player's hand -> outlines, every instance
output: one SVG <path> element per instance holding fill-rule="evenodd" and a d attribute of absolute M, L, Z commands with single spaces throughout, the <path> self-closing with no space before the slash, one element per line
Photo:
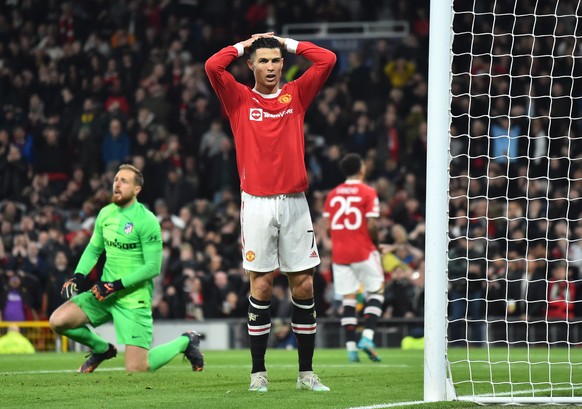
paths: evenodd
<path fill-rule="evenodd" d="M 96 299 L 99 301 L 102 301 L 116 292 L 121 290 L 125 288 L 120 279 L 112 282 L 106 282 L 100 281 L 96 283 L 92 286 L 91 291 Z"/>
<path fill-rule="evenodd" d="M 241 43 L 243 46 L 246 51 L 251 46 L 253 42 L 260 38 L 267 37 L 273 37 L 275 33 L 271 32 L 267 32 L 263 33 L 260 33 L 252 34 L 250 38 L 246 40 Z"/>
<path fill-rule="evenodd" d="M 270 37 L 274 36 L 274 32 L 267 32 L 263 33 L 256 33 L 251 35 L 251 38 L 255 38 L 253 39 L 264 37 Z"/>
<path fill-rule="evenodd" d="M 75 273 L 73 277 L 65 282 L 62 287 L 61 292 L 61 297 L 66 300 L 70 299 L 77 294 L 81 292 L 87 291 L 89 288 L 88 281 L 86 276 L 80 273 Z"/>

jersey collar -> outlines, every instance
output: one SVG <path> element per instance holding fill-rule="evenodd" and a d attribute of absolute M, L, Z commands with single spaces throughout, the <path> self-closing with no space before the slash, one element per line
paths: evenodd
<path fill-rule="evenodd" d="M 259 92 L 254 88 L 253 87 L 252 91 L 257 94 L 267 99 L 272 99 L 276 98 L 280 95 L 281 91 L 281 89 L 280 89 L 274 94 L 263 94 Z"/>

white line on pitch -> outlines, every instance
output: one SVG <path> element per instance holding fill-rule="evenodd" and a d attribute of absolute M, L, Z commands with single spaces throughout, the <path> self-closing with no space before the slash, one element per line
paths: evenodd
<path fill-rule="evenodd" d="M 0 375 L 48 374 L 61 373 L 73 373 L 78 371 L 75 369 L 64 369 L 60 370 L 45 370 L 23 371 L 0 372 Z M 213 368 L 226 368 L 230 369 L 241 368 L 249 368 L 248 364 L 235 365 L 229 364 L 207 364 L 208 367 Z M 353 368 L 355 365 L 345 364 L 321 364 L 316 366 L 319 368 Z M 368 368 L 403 368 L 411 366 L 409 365 L 402 365 L 380 364 L 370 364 Z M 126 369 L 123 367 L 110 367 L 108 368 L 99 368 L 98 372 L 109 371 L 121 371 Z M 298 365 L 293 364 L 288 364 L 276 365 L 275 363 L 274 367 L 279 368 L 293 368 Z M 165 368 L 172 367 L 177 368 L 183 366 L 174 364 L 175 365 L 166 365 Z"/>
<path fill-rule="evenodd" d="M 411 401 L 407 402 L 398 402 L 394 403 L 378 404 L 373 405 L 356 407 L 351 407 L 347 409 L 378 409 L 389 408 L 405 406 L 417 405 L 426 403 L 428 402 L 420 401 Z"/>

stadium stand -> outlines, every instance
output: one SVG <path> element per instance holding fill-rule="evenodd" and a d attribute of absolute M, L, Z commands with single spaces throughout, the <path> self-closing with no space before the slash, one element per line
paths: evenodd
<path fill-rule="evenodd" d="M 248 285 L 240 260 L 238 175 L 233 170 L 232 135 L 203 71 L 204 61 L 221 47 L 248 37 L 251 33 L 272 30 L 280 33 L 285 23 L 391 20 L 408 22 L 412 30 L 400 40 L 372 39 L 356 50 L 337 49 L 342 60 L 306 117 L 306 158 L 311 186 L 308 192 L 322 261 L 315 280 L 318 316 L 339 316 L 330 273 L 330 246 L 320 214 L 327 189 L 339 183 L 338 159 L 347 151 L 359 152 L 367 161 L 368 182 L 377 188 L 381 202 L 380 238 L 383 243 L 397 243 L 392 233 L 394 226 L 401 226 L 410 247 L 424 249 L 424 225 L 428 33 L 427 2 L 347 1 L 237 2 L 207 1 L 156 0 L 46 2 L 39 0 L 27 0 L 5 3 L 0 15 L 0 309 L 1 319 L 45 319 L 59 303 L 57 289 L 72 272 L 89 237 L 97 210 L 109 200 L 113 174 L 120 161 L 129 161 L 144 171 L 145 186 L 140 199 L 159 216 L 165 243 L 163 270 L 155 284 L 155 318 L 192 320 L 245 317 Z M 416 256 L 402 261 L 397 254 L 387 254 L 385 264 L 387 277 L 395 267 L 415 271 L 424 265 Z M 274 315 L 285 315 L 288 294 L 281 279 Z M 251 83 L 251 74 L 242 61 L 231 68 L 237 79 Z M 288 80 L 301 73 L 301 62 L 290 60 Z"/>

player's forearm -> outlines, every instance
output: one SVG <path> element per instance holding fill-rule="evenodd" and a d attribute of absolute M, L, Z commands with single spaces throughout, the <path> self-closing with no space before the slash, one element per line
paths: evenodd
<path fill-rule="evenodd" d="M 331 51 L 306 41 L 296 42 L 296 46 L 292 43 L 289 42 L 294 40 L 287 39 L 286 46 L 289 52 L 293 52 L 306 58 L 314 63 L 313 65 L 316 69 L 325 71 L 329 74 L 335 65 L 337 58 L 335 54 Z M 294 46 L 296 47 L 296 51 L 291 51 Z"/>
<path fill-rule="evenodd" d="M 219 75 L 227 71 L 227 66 L 240 56 L 239 53 L 239 49 L 235 46 L 228 46 L 223 48 L 214 54 L 206 61 L 205 66 L 205 70 L 209 78 Z"/>
<path fill-rule="evenodd" d="M 96 263 L 103 250 L 90 243 L 89 243 L 85 249 L 77 265 L 75 272 L 80 274 L 86 275 L 92 270 Z"/>
<path fill-rule="evenodd" d="M 218 92 L 225 89 L 229 86 L 229 83 L 235 82 L 234 77 L 227 70 L 228 65 L 238 58 L 238 49 L 233 46 L 229 46 L 220 50 L 208 59 L 205 64 L 205 71 L 213 88 Z"/>
<path fill-rule="evenodd" d="M 238 83 L 232 75 L 227 69 L 228 65 L 237 58 L 239 50 L 233 46 L 229 46 L 222 49 L 209 58 L 205 64 L 205 70 L 211 85 L 215 91 L 222 104 L 226 107 L 227 111 L 231 104 L 236 103 L 237 95 L 233 90 L 238 86 Z"/>
<path fill-rule="evenodd" d="M 162 249 L 159 250 L 155 250 L 144 252 L 144 264 L 133 272 L 121 278 L 122 283 L 125 288 L 130 287 L 151 279 L 158 275 L 161 271 L 162 257 Z"/>
<path fill-rule="evenodd" d="M 313 62 L 309 69 L 295 81 L 300 89 L 300 98 L 305 110 L 309 105 L 323 86 L 332 71 L 336 61 L 336 57 L 334 53 L 311 43 L 302 41 L 297 44 L 297 55 L 300 55 Z M 288 45 L 288 49 L 291 47 Z"/>

